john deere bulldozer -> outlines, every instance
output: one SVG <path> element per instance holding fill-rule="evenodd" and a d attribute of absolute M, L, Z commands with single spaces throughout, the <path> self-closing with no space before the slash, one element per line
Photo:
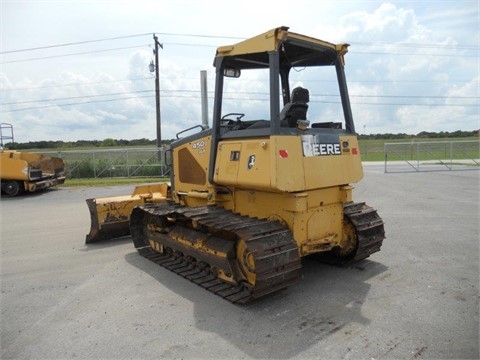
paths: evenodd
<path fill-rule="evenodd" d="M 246 303 L 289 286 L 300 278 L 303 257 L 314 256 L 329 263 L 350 264 L 361 260 L 380 250 L 384 236 L 384 225 L 376 210 L 363 203 L 355 203 L 352 198 L 352 184 L 361 180 L 363 175 L 360 154 L 350 105 L 344 68 L 348 44 L 335 44 L 288 31 L 288 27 L 279 27 L 244 41 L 217 49 L 214 61 L 216 76 L 212 127 L 207 129 L 199 125 L 197 132 L 172 142 L 167 162 L 171 169 L 171 183 L 137 187 L 132 195 L 87 200 L 93 224 L 86 243 L 111 237 L 130 234 L 139 254 L 233 303 Z M 313 84 L 328 91 L 334 81 L 339 109 L 334 110 L 321 94 L 310 94 L 306 84 Z"/>

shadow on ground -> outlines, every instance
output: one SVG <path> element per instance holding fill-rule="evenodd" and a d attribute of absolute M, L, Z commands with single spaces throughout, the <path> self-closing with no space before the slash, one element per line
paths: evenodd
<path fill-rule="evenodd" d="M 199 330 L 214 333 L 237 347 L 252 358 L 268 358 L 283 359 L 292 358 L 328 337 L 334 335 L 349 336 L 348 331 L 343 328 L 351 322 L 367 326 L 370 320 L 362 315 L 362 305 L 370 289 L 369 279 L 386 271 L 387 267 L 373 261 L 365 260 L 350 268 L 342 268 L 325 265 L 310 259 L 303 259 L 302 278 L 297 284 L 247 305 L 238 305 L 232 304 L 179 276 L 142 257 L 135 252 L 124 256 L 127 262 L 146 273 L 180 296 L 194 303 L 194 317 L 196 326 Z M 176 348 L 161 354 L 163 356 L 179 356 Z"/>

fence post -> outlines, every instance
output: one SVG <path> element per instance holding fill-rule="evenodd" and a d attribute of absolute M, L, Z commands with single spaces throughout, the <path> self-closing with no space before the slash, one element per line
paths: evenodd
<path fill-rule="evenodd" d="M 417 149 L 416 153 L 417 161 L 417 169 L 415 170 L 420 171 L 420 159 L 419 155 L 420 157 L 419 151 L 420 151 L 419 147 L 419 143 L 416 144 Z"/>
<path fill-rule="evenodd" d="M 384 143 L 384 173 L 387 173 L 387 145 L 388 144 Z"/>
<path fill-rule="evenodd" d="M 453 168 L 453 142 L 450 142 L 450 166 L 449 170 L 452 170 Z"/>
<path fill-rule="evenodd" d="M 96 175 L 96 165 L 95 152 L 93 152 L 93 164 L 94 178 L 98 177 Z"/>
<path fill-rule="evenodd" d="M 129 153 L 130 152 L 126 151 L 126 161 L 127 173 L 127 177 L 130 178 L 130 170 L 129 157 Z"/>

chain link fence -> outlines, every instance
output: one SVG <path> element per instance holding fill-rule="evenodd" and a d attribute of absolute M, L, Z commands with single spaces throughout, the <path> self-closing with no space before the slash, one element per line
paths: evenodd
<path fill-rule="evenodd" d="M 166 177 L 170 176 L 170 169 L 165 163 L 165 154 L 166 150 L 163 146 L 162 148 L 137 148 L 90 150 L 61 151 L 44 153 L 62 158 L 65 164 L 67 179 L 100 178 L 124 178 L 157 177 Z"/>
<path fill-rule="evenodd" d="M 67 179 L 100 178 L 129 178 L 152 177 L 170 177 L 170 169 L 165 162 L 166 148 L 133 148 L 86 150 L 58 151 L 41 152 L 64 159 Z M 384 143 L 384 173 L 392 172 L 458 170 L 480 169 L 480 141 L 476 140 L 466 141 L 445 141 L 388 143 Z"/>
<path fill-rule="evenodd" d="M 470 141 L 417 142 L 389 143 L 384 143 L 384 169 L 385 173 L 389 172 L 426 171 L 459 170 L 465 170 L 480 169 L 480 143 L 477 139 Z"/>

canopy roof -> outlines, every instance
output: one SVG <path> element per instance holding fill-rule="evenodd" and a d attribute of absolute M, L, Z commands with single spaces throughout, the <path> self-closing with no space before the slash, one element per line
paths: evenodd
<path fill-rule="evenodd" d="M 301 67 L 331 65 L 339 58 L 343 62 L 343 57 L 348 51 L 348 44 L 335 44 L 314 38 L 288 31 L 289 27 L 279 27 L 233 45 L 219 47 L 216 53 L 216 57 L 223 57 L 225 66 L 240 69 L 269 68 L 269 52 L 280 52 L 280 66 Z"/>

